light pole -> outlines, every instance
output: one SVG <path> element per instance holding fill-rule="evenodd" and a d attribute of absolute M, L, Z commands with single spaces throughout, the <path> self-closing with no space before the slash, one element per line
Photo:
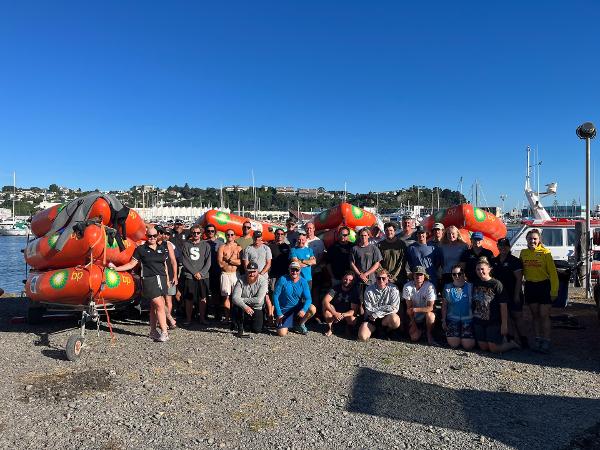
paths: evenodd
<path fill-rule="evenodd" d="M 596 127 L 590 122 L 586 122 L 579 126 L 576 131 L 577 136 L 581 139 L 585 139 L 586 143 L 586 244 L 585 248 L 586 254 L 586 298 L 591 298 L 591 247 L 591 239 L 590 204 L 590 142 L 596 135 Z"/>

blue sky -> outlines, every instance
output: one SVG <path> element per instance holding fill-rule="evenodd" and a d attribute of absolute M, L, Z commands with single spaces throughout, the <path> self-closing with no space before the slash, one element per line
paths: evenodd
<path fill-rule="evenodd" d="M 391 190 L 415 184 L 456 188 L 461 175 L 465 194 L 478 178 L 489 204 L 499 204 L 499 194 L 508 194 L 507 207 L 525 200 L 522 193 L 526 145 L 538 148 L 542 162 L 541 182 L 559 181 L 558 201 L 585 200 L 584 147 L 574 130 L 582 121 L 600 122 L 599 68 L 600 6 L 594 1 L 498 2 L 370 2 L 321 0 L 296 2 L 38 2 L 5 2 L 0 19 L 0 108 L 1 184 L 11 184 L 14 169 L 20 186 L 59 184 L 72 187 L 110 189 L 127 188 L 136 184 L 212 186 L 250 183 L 253 168 L 257 184 L 343 189 L 345 180 L 351 192 Z"/>

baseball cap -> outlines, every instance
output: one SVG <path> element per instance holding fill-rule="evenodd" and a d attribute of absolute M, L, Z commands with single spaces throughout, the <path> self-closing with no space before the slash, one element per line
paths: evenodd
<path fill-rule="evenodd" d="M 289 268 L 292 268 L 301 269 L 301 268 L 300 264 L 296 261 L 292 261 L 289 266 Z"/>
<path fill-rule="evenodd" d="M 510 247 L 510 243 L 509 239 L 505 238 L 500 238 L 502 239 L 498 239 L 497 244 L 499 247 L 502 246 L 506 247 Z"/>
<path fill-rule="evenodd" d="M 258 266 L 256 262 L 249 262 L 249 263 L 246 268 L 247 273 L 248 272 L 252 271 L 256 271 L 258 270 Z"/>
<path fill-rule="evenodd" d="M 483 240 L 483 237 L 484 239 L 483 233 L 479 232 L 473 232 L 471 236 L 471 239 L 474 240 Z"/>
<path fill-rule="evenodd" d="M 441 223 L 435 223 L 432 228 L 432 230 L 437 229 L 439 229 L 444 230 L 445 228 L 443 224 Z"/>
<path fill-rule="evenodd" d="M 262 238 L 262 232 L 260 231 L 255 231 L 253 234 L 253 238 L 255 239 Z"/>
<path fill-rule="evenodd" d="M 180 219 L 176 219 L 174 223 L 176 225 L 183 225 L 183 221 Z"/>
<path fill-rule="evenodd" d="M 427 273 L 424 267 L 422 266 L 416 266 L 412 271 L 413 273 L 418 274 L 422 274 L 426 276 L 427 276 Z"/>
<path fill-rule="evenodd" d="M 410 214 L 405 214 L 402 216 L 402 220 L 411 220 L 415 218 Z"/>
<path fill-rule="evenodd" d="M 415 233 L 425 233 L 426 231 L 425 227 L 421 225 L 420 225 L 415 228 Z"/>
<path fill-rule="evenodd" d="M 164 233 L 165 231 L 164 227 L 160 225 L 156 225 L 158 226 L 155 226 L 155 230 L 159 233 Z"/>

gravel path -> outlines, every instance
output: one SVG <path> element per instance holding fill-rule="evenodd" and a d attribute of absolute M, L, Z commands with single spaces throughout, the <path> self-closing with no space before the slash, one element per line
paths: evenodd
<path fill-rule="evenodd" d="M 167 344 L 152 343 L 147 337 L 147 324 L 134 321 L 114 323 L 117 339 L 111 343 L 108 332 L 88 333 L 86 352 L 77 364 L 64 360 L 63 349 L 75 323 L 67 321 L 41 327 L 9 324 L 9 318 L 25 312 L 25 300 L 0 299 L 0 362 L 4 379 L 0 387 L 0 448 L 39 449 L 68 449 L 261 448 L 303 449 L 308 448 L 498 448 L 538 449 L 589 448 L 599 444 L 600 424 L 600 331 L 592 305 L 581 300 L 568 309 L 586 329 L 555 329 L 557 341 L 553 355 L 539 355 L 524 350 L 500 356 L 456 351 L 405 342 L 374 340 L 364 344 L 338 337 L 326 338 L 316 331 L 304 336 L 293 334 L 283 339 L 264 334 L 248 340 L 235 339 L 226 328 L 176 329 Z"/>

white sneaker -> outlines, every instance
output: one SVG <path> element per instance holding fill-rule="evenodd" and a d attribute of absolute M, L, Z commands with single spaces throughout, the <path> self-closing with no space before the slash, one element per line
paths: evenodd
<path fill-rule="evenodd" d="M 155 340 L 155 342 L 167 342 L 169 339 L 168 333 L 166 332 L 158 331 L 159 335 Z"/>

